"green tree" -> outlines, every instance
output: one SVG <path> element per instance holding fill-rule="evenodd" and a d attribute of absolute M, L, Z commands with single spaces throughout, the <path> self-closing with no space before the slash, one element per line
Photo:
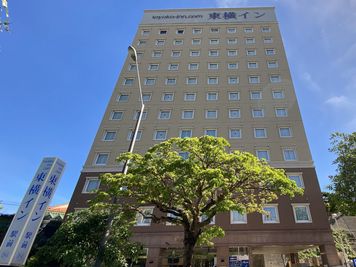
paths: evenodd
<path fill-rule="evenodd" d="M 340 229 L 334 229 L 333 232 L 333 236 L 335 243 L 335 245 L 338 251 L 347 254 L 344 256 L 350 259 L 351 259 L 356 257 L 356 253 L 353 249 L 350 243 L 350 238 L 352 238 L 353 237 L 344 230 Z"/>
<path fill-rule="evenodd" d="M 117 195 L 118 199 L 125 198 L 124 202 L 127 208 L 141 212 L 145 218 L 151 218 L 155 223 L 168 222 L 182 226 L 184 233 L 184 266 L 191 266 L 193 251 L 198 242 L 208 243 L 213 237 L 219 237 L 223 235 L 223 230 L 217 226 L 209 227 L 210 220 L 219 212 L 235 210 L 242 213 L 263 212 L 263 205 L 272 201 L 283 195 L 291 197 L 302 192 L 293 181 L 287 178 L 284 171 L 270 167 L 266 161 L 261 161 L 250 153 L 237 151 L 230 151 L 230 144 L 223 138 L 215 138 L 207 136 L 196 138 L 174 138 L 154 146 L 143 155 L 131 153 L 123 153 L 117 160 L 121 162 L 129 160 L 129 173 L 125 175 L 121 173 L 103 175 L 102 180 L 108 190 L 100 192 L 98 197 L 103 201 L 111 199 L 111 195 Z M 159 210 L 161 214 L 151 213 L 143 213 L 139 207 L 147 205 L 153 206 Z M 136 201 L 127 201 L 131 199 Z"/>
<path fill-rule="evenodd" d="M 335 133 L 331 135 L 331 144 L 332 146 L 329 150 L 337 155 L 333 163 L 337 166 L 336 175 L 330 176 L 331 182 L 328 188 L 332 191 L 329 199 L 333 204 L 338 212 L 347 215 L 356 215 L 356 131 L 350 134 L 342 133 Z"/>
<path fill-rule="evenodd" d="M 88 266 L 93 266 L 96 257 L 100 239 L 105 231 L 106 223 L 109 213 L 107 209 L 102 209 L 93 208 L 69 214 L 66 220 L 57 231 L 47 244 L 39 248 L 38 252 L 28 260 L 27 266 L 34 267 L 40 266 L 44 267 L 67 266 L 79 267 Z M 129 240 L 131 233 L 129 228 L 134 222 L 134 214 L 117 210 L 113 222 L 110 234 L 104 254 L 103 261 L 106 266 L 128 266 L 128 259 L 135 260 L 141 251 L 141 246 Z"/>

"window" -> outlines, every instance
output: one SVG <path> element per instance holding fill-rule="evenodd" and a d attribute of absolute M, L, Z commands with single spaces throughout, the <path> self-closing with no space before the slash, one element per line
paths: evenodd
<path fill-rule="evenodd" d="M 158 46 L 163 46 L 165 44 L 165 40 L 157 39 L 159 40 L 156 40 L 155 44 Z"/>
<path fill-rule="evenodd" d="M 254 137 L 257 138 L 267 138 L 267 132 L 265 128 L 254 128 Z"/>
<path fill-rule="evenodd" d="M 262 99 L 262 92 L 260 91 L 252 91 L 251 93 L 250 91 L 250 96 L 251 100 L 258 100 Z"/>
<path fill-rule="evenodd" d="M 270 78 L 270 82 L 273 83 L 277 83 L 281 82 L 281 78 L 280 75 L 271 75 Z"/>
<path fill-rule="evenodd" d="M 237 211 L 231 211 L 230 214 L 230 220 L 231 224 L 246 224 L 247 222 L 247 215 L 239 212 Z"/>
<path fill-rule="evenodd" d="M 218 100 L 218 93 L 216 92 L 208 92 L 207 95 L 207 100 L 210 101 L 214 101 Z"/>
<path fill-rule="evenodd" d="M 130 64 L 129 67 L 129 71 L 136 71 L 137 69 L 137 65 L 135 64 Z"/>
<path fill-rule="evenodd" d="M 201 34 L 202 33 L 202 29 L 200 28 L 193 28 L 192 33 L 195 34 Z"/>
<path fill-rule="evenodd" d="M 140 110 L 136 110 L 134 113 L 133 120 L 138 120 L 140 112 Z M 143 119 L 141 120 L 145 120 L 147 118 L 148 112 L 146 111 L 144 111 L 141 118 Z"/>
<path fill-rule="evenodd" d="M 275 108 L 276 117 L 286 117 L 288 116 L 287 109 L 285 108 Z"/>
<path fill-rule="evenodd" d="M 292 135 L 291 128 L 289 127 L 283 127 L 279 128 L 279 133 L 280 137 L 286 138 L 288 137 L 292 137 Z"/>
<path fill-rule="evenodd" d="M 163 93 L 162 96 L 162 101 L 168 102 L 173 101 L 174 97 L 174 94 L 172 93 Z"/>
<path fill-rule="evenodd" d="M 142 58 L 144 54 L 143 52 L 137 52 L 137 57 L 138 59 L 142 59 Z"/>
<path fill-rule="evenodd" d="M 216 119 L 218 114 L 218 111 L 216 110 L 206 110 L 205 115 L 206 119 Z"/>
<path fill-rule="evenodd" d="M 134 78 L 125 78 L 124 81 L 124 85 L 133 85 L 134 81 Z"/>
<path fill-rule="evenodd" d="M 254 49 L 249 49 L 247 50 L 246 51 L 246 55 L 249 56 L 256 56 L 256 50 Z"/>
<path fill-rule="evenodd" d="M 275 55 L 276 53 L 275 49 L 266 49 L 265 51 L 266 55 Z"/>
<path fill-rule="evenodd" d="M 247 33 L 252 33 L 253 32 L 253 28 L 249 27 L 245 28 L 244 27 L 244 32 Z"/>
<path fill-rule="evenodd" d="M 170 119 L 171 115 L 171 111 L 169 110 L 160 110 L 159 115 L 158 119 L 159 118 L 161 120 L 166 120 Z"/>
<path fill-rule="evenodd" d="M 215 28 L 210 28 L 210 32 L 213 33 L 218 33 L 219 32 L 219 28 L 217 28 L 213 27 Z"/>
<path fill-rule="evenodd" d="M 296 161 L 297 159 L 297 157 L 295 149 L 287 148 L 285 149 L 283 149 L 283 157 L 285 161 Z"/>
<path fill-rule="evenodd" d="M 105 131 L 103 138 L 103 141 L 114 141 L 116 138 L 116 131 Z"/>
<path fill-rule="evenodd" d="M 256 155 L 260 160 L 264 160 L 269 161 L 269 151 L 267 150 L 256 150 Z"/>
<path fill-rule="evenodd" d="M 156 79 L 154 78 L 145 78 L 145 80 L 144 84 L 147 85 L 155 85 Z"/>
<path fill-rule="evenodd" d="M 184 96 L 184 100 L 187 101 L 195 101 L 196 99 L 196 93 L 185 93 Z"/>
<path fill-rule="evenodd" d="M 151 218 L 150 218 L 153 213 L 153 207 L 143 207 L 139 209 L 140 211 L 141 212 L 137 212 L 136 217 L 136 225 L 139 226 L 149 226 L 151 223 Z"/>
<path fill-rule="evenodd" d="M 194 117 L 194 110 L 183 110 L 182 113 L 182 119 L 193 119 Z"/>
<path fill-rule="evenodd" d="M 191 63 L 188 65 L 188 69 L 191 70 L 198 70 L 199 66 L 199 63 Z"/>
<path fill-rule="evenodd" d="M 229 57 L 234 57 L 238 55 L 238 51 L 236 50 L 229 50 L 228 49 L 227 54 Z"/>
<path fill-rule="evenodd" d="M 208 77 L 208 84 L 213 84 L 214 85 L 218 84 L 218 77 Z"/>
<path fill-rule="evenodd" d="M 181 130 L 180 133 L 180 137 L 183 138 L 187 138 L 192 137 L 192 130 L 190 129 L 183 129 L 185 130 Z"/>
<path fill-rule="evenodd" d="M 200 51 L 198 50 L 194 50 L 190 51 L 190 56 L 192 57 L 196 57 L 200 56 Z"/>
<path fill-rule="evenodd" d="M 265 37 L 263 40 L 264 43 L 267 44 L 273 43 L 273 41 L 272 37 Z"/>
<path fill-rule="evenodd" d="M 220 56 L 219 55 L 219 51 L 217 50 L 209 50 L 209 56 L 214 57 Z"/>
<path fill-rule="evenodd" d="M 234 76 L 230 76 L 229 78 L 228 76 L 228 84 L 238 84 L 239 82 L 239 77 Z"/>
<path fill-rule="evenodd" d="M 152 52 L 152 57 L 155 58 L 160 58 L 162 55 L 162 51 L 158 50 L 156 50 Z"/>
<path fill-rule="evenodd" d="M 146 40 L 139 40 L 137 44 L 139 47 L 145 46 L 144 45 L 148 42 Z"/>
<path fill-rule="evenodd" d="M 189 77 L 186 79 L 186 83 L 189 85 L 194 85 L 198 83 L 197 77 Z"/>
<path fill-rule="evenodd" d="M 208 219 L 208 216 L 203 214 L 203 215 L 200 216 L 199 220 L 200 222 L 204 221 Z M 213 216 L 210 220 L 209 224 L 211 225 L 215 224 L 215 216 Z"/>
<path fill-rule="evenodd" d="M 298 223 L 311 223 L 312 221 L 310 211 L 309 204 L 292 204 L 294 214 L 295 222 Z"/>
<path fill-rule="evenodd" d="M 232 101 L 238 101 L 239 99 L 239 92 L 229 92 L 228 95 L 229 100 Z"/>
<path fill-rule="evenodd" d="M 229 129 L 229 138 L 232 139 L 237 139 L 241 138 L 241 129 Z"/>
<path fill-rule="evenodd" d="M 263 207 L 263 209 L 266 213 L 267 214 L 262 214 L 263 222 L 264 223 L 279 223 L 278 205 L 267 205 Z"/>
<path fill-rule="evenodd" d="M 181 39 L 177 39 L 179 40 L 174 40 L 174 45 L 183 45 L 183 40 Z"/>
<path fill-rule="evenodd" d="M 166 140 L 167 136 L 167 130 L 156 130 L 154 134 L 154 140 Z"/>
<path fill-rule="evenodd" d="M 217 130 L 215 129 L 206 129 L 205 131 L 205 135 L 216 137 L 217 137 Z"/>
<path fill-rule="evenodd" d="M 214 70 L 218 69 L 218 63 L 208 63 L 208 69 L 213 69 Z"/>
<path fill-rule="evenodd" d="M 123 111 L 112 111 L 110 115 L 110 120 L 122 120 L 123 116 Z"/>
<path fill-rule="evenodd" d="M 261 32 L 271 32 L 271 28 L 266 26 L 262 27 L 261 28 Z"/>
<path fill-rule="evenodd" d="M 268 61 L 267 63 L 267 67 L 270 68 L 278 68 L 278 62 L 276 61 Z"/>
<path fill-rule="evenodd" d="M 153 71 L 158 71 L 159 69 L 159 64 L 149 64 L 148 70 Z"/>
<path fill-rule="evenodd" d="M 142 30 L 141 35 L 144 36 L 148 36 L 150 33 L 150 31 L 148 30 Z"/>
<path fill-rule="evenodd" d="M 151 99 L 152 94 L 150 93 L 144 93 L 143 95 L 142 93 L 142 98 L 144 102 L 148 102 L 152 100 Z"/>
<path fill-rule="evenodd" d="M 287 174 L 287 175 L 289 178 L 290 179 L 296 182 L 297 186 L 301 188 L 304 188 L 304 181 L 303 183 L 302 175 L 298 173 L 296 174 Z"/>
<path fill-rule="evenodd" d="M 100 185 L 100 181 L 99 178 L 95 177 L 86 178 L 85 184 L 83 189 L 82 193 L 93 193 L 97 190 L 98 190 Z"/>
<path fill-rule="evenodd" d="M 168 66 L 168 70 L 169 70 L 173 71 L 178 70 L 179 64 L 169 64 Z"/>
<path fill-rule="evenodd" d="M 167 78 L 166 80 L 166 84 L 169 85 L 175 85 L 176 83 L 176 78 Z"/>
<path fill-rule="evenodd" d="M 240 118 L 240 109 L 229 109 L 229 118 L 233 119 Z"/>
<path fill-rule="evenodd" d="M 249 83 L 252 84 L 256 84 L 260 83 L 260 76 L 249 76 Z"/>
<path fill-rule="evenodd" d="M 228 63 L 228 69 L 238 69 L 238 63 Z"/>
<path fill-rule="evenodd" d="M 227 40 L 227 44 L 229 45 L 233 45 L 237 44 L 237 38 L 230 38 L 228 39 Z"/>
<path fill-rule="evenodd" d="M 201 43 L 201 39 L 192 39 L 192 45 L 200 45 Z"/>
<path fill-rule="evenodd" d="M 120 94 L 118 97 L 118 102 L 127 102 L 129 98 L 130 97 L 126 94 Z"/>
<path fill-rule="evenodd" d="M 260 108 L 253 108 L 252 111 L 252 117 L 255 118 L 260 118 L 264 117 L 264 109 Z"/>
<path fill-rule="evenodd" d="M 246 44 L 255 44 L 255 38 L 246 38 L 245 41 Z"/>
<path fill-rule="evenodd" d="M 171 56 L 176 58 L 181 56 L 181 51 L 172 51 Z"/>
<path fill-rule="evenodd" d="M 127 140 L 130 141 L 133 139 L 134 131 L 132 130 L 131 129 L 128 133 Z M 142 134 L 142 130 L 139 130 L 137 133 L 136 137 L 136 141 L 137 141 L 141 140 Z"/>
<path fill-rule="evenodd" d="M 272 94 L 273 99 L 284 99 L 284 92 L 282 91 L 273 91 Z"/>
<path fill-rule="evenodd" d="M 228 27 L 230 28 L 227 28 L 227 33 L 236 33 L 237 31 L 237 29 L 232 27 Z"/>
<path fill-rule="evenodd" d="M 258 68 L 258 63 L 256 62 L 248 62 L 248 68 L 250 69 L 254 69 Z"/>
<path fill-rule="evenodd" d="M 210 39 L 209 42 L 211 45 L 215 45 L 219 44 L 219 39 Z"/>
<path fill-rule="evenodd" d="M 110 153 L 97 153 L 95 159 L 95 165 L 106 165 L 108 160 L 109 154 Z"/>
<path fill-rule="evenodd" d="M 176 34 L 184 34 L 184 29 L 177 29 Z"/>
<path fill-rule="evenodd" d="M 166 35 L 167 34 L 167 30 L 160 30 L 159 33 L 161 35 Z"/>

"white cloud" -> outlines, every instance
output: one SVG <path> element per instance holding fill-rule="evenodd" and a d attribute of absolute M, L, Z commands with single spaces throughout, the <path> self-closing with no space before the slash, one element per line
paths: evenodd
<path fill-rule="evenodd" d="M 349 99 L 343 95 L 339 96 L 333 96 L 326 100 L 325 103 L 335 107 L 348 107 L 350 103 Z"/>
<path fill-rule="evenodd" d="M 302 75 L 302 79 L 307 83 L 308 89 L 312 90 L 313 91 L 321 91 L 321 88 L 317 82 L 315 82 L 311 76 L 311 74 L 307 72 L 304 72 Z"/>

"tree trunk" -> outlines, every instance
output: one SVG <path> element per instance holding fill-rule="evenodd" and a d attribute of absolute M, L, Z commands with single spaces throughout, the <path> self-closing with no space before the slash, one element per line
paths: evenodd
<path fill-rule="evenodd" d="M 192 263 L 193 251 L 199 236 L 199 234 L 197 235 L 189 231 L 185 230 L 184 237 L 184 247 L 183 266 L 186 267 L 191 267 L 192 265 Z"/>

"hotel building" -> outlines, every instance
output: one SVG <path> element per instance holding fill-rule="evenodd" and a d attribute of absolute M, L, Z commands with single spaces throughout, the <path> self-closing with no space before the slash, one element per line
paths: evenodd
<path fill-rule="evenodd" d="M 244 215 L 235 212 L 218 214 L 213 222 L 225 230 L 225 237 L 216 240 L 214 247 L 197 249 L 194 266 L 237 266 L 238 262 L 249 262 L 250 266 L 286 266 L 286 262 L 298 263 L 296 252 L 314 246 L 320 247 L 323 264 L 336 267 L 340 264 L 332 237 L 315 170 L 304 129 L 274 8 L 235 8 L 231 9 L 206 9 L 150 10 L 145 11 L 132 44 L 137 49 L 145 109 L 134 152 L 144 153 L 151 146 L 172 137 L 186 137 L 208 135 L 224 137 L 231 143 L 232 148 L 250 152 L 268 161 L 272 166 L 285 169 L 289 177 L 305 190 L 304 195 L 293 199 L 282 197 L 274 203 L 265 206 L 266 215 L 256 213 Z M 87 207 L 87 201 L 93 198 L 93 191 L 100 186 L 99 174 L 109 172 L 118 172 L 122 169 L 114 159 L 121 153 L 127 151 L 140 107 L 137 74 L 137 67 L 131 58 L 127 57 L 79 179 L 69 206 L 69 211 Z M 179 226 L 152 223 L 139 216 L 137 224 L 133 229 L 135 240 L 142 242 L 147 249 L 147 255 L 142 261 L 142 266 L 180 266 L 181 262 L 182 231 Z"/>

